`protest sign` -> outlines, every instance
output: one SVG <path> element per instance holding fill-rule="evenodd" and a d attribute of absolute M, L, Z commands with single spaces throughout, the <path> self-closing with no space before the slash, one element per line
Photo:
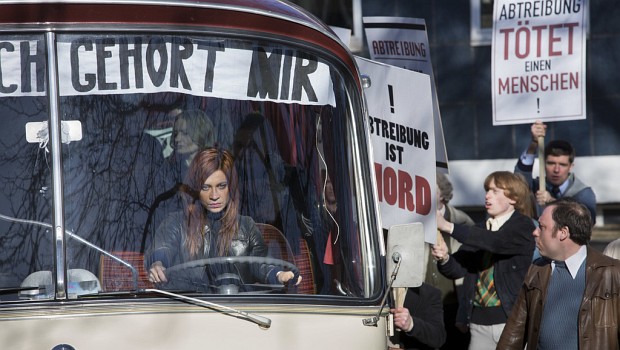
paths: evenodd
<path fill-rule="evenodd" d="M 427 74 L 419 73 L 357 57 L 356 59 L 362 74 L 370 78 L 371 86 L 365 89 L 369 113 L 369 126 L 374 157 L 378 197 L 380 206 L 383 228 L 387 229 L 394 225 L 416 222 L 423 222 L 425 241 L 435 244 L 436 236 L 435 200 L 436 190 L 435 145 L 432 100 L 430 78 Z"/>
<path fill-rule="evenodd" d="M 550 121 L 586 119 L 586 0 L 528 0 L 516 2 L 509 0 L 495 0 L 492 45 L 492 72 L 493 125 L 531 123 L 537 120 Z"/>
<path fill-rule="evenodd" d="M 426 29 L 426 25 L 424 19 L 393 17 L 365 17 L 363 18 L 370 56 L 372 60 L 430 75 L 433 103 L 434 123 L 436 146 L 436 168 L 448 172 L 448 162 L 438 101 Z"/>

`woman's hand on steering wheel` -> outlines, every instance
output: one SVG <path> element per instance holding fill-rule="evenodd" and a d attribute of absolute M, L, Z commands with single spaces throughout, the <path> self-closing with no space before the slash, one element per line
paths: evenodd
<path fill-rule="evenodd" d="M 285 284 L 291 280 L 296 275 L 291 271 L 281 271 L 276 274 L 276 276 L 278 280 L 281 284 Z M 299 285 L 300 284 L 302 280 L 302 276 L 300 274 L 295 285 Z"/>
<path fill-rule="evenodd" d="M 167 278 L 165 272 L 166 268 L 164 267 L 160 261 L 155 261 L 151 266 L 149 270 L 149 273 L 148 278 L 150 282 L 157 283 L 165 283 L 167 282 Z"/>

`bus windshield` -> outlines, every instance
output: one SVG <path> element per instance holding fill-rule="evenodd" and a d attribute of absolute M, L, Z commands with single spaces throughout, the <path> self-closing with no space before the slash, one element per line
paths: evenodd
<path fill-rule="evenodd" d="M 163 35 L 114 32 L 110 33 L 1 35 L 0 114 L 5 122 L 0 130 L 0 242 L 0 303 L 57 299 L 57 268 L 66 269 L 68 298 L 103 298 L 114 293 L 150 288 L 209 295 L 259 294 L 310 295 L 367 298 L 380 292 L 379 282 L 367 277 L 378 272 L 364 261 L 366 245 L 361 236 L 364 209 L 360 207 L 359 160 L 351 148 L 359 131 L 352 121 L 360 106 L 351 107 L 347 81 L 335 64 L 318 52 L 283 43 L 221 36 L 169 34 Z M 232 167 L 222 170 L 201 163 L 210 154 L 234 160 Z M 288 282 L 279 280 L 280 272 L 292 271 L 294 277 Z M 47 55 L 54 55 L 57 66 L 51 68 Z M 152 276 L 153 271 L 165 273 L 163 279 Z M 49 126 L 58 125 L 57 139 Z M 64 227 L 59 239 L 56 227 Z"/>

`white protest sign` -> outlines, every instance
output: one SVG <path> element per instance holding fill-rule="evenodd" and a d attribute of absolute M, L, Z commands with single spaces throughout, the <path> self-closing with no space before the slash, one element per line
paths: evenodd
<path fill-rule="evenodd" d="M 59 92 L 62 96 L 170 92 L 244 100 L 273 101 L 311 105 L 335 105 L 335 99 L 329 66 L 317 57 L 305 52 L 279 47 L 262 46 L 258 44 L 241 46 L 237 41 L 213 40 L 173 36 L 125 35 L 112 36 L 80 35 L 59 36 L 57 44 L 59 80 Z M 42 39 L 37 40 L 30 37 L 20 41 L 11 36 L 6 40 L 0 36 L 0 97 L 45 95 L 45 46 Z"/>
<path fill-rule="evenodd" d="M 371 87 L 364 89 L 368 104 L 370 128 L 378 190 L 383 228 L 387 229 L 394 225 L 416 222 L 423 222 L 426 242 L 435 243 L 436 238 L 435 203 L 436 187 L 435 147 L 432 99 L 430 79 L 428 75 L 356 57 L 361 74 L 370 77 Z"/>
<path fill-rule="evenodd" d="M 396 17 L 364 17 L 363 20 L 371 59 L 383 63 L 427 74 L 431 77 L 431 87 L 432 91 L 436 150 L 436 168 L 448 172 L 448 162 L 438 101 L 425 23 L 424 19 Z"/>
<path fill-rule="evenodd" d="M 515 2 L 511 0 L 495 0 L 492 45 L 492 75 L 493 125 L 501 125 L 531 123 L 537 120 L 555 121 L 586 119 L 586 0 L 549 1 L 529 0 Z"/>

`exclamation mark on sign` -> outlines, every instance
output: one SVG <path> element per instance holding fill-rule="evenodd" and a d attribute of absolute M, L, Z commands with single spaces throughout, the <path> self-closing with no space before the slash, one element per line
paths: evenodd
<path fill-rule="evenodd" d="M 388 89 L 390 102 L 391 113 L 394 113 L 394 102 L 393 93 L 393 89 L 392 85 L 388 85 Z"/>
<path fill-rule="evenodd" d="M 540 100 L 541 99 L 537 98 L 537 112 L 540 113 L 540 109 L 539 111 L 540 105 Z"/>

